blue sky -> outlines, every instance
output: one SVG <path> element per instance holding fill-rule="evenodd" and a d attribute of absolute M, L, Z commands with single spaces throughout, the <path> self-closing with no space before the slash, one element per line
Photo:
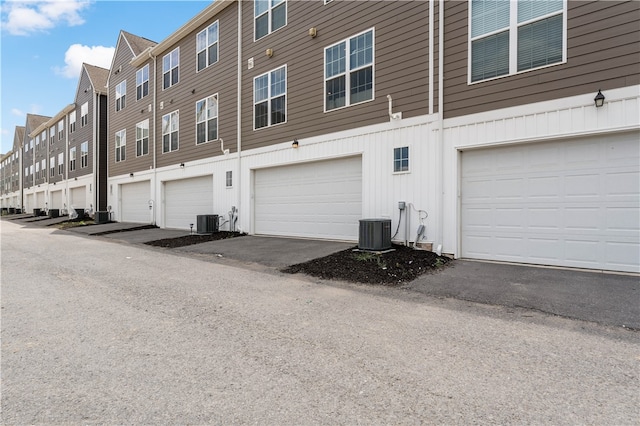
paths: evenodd
<path fill-rule="evenodd" d="M 81 63 L 85 62 L 105 68 L 109 68 L 119 32 L 123 30 L 159 42 L 183 25 L 209 4 L 211 0 L 172 1 L 45 0 L 1 0 L 0 76 L 0 152 L 5 153 L 12 149 L 15 126 L 25 126 L 26 113 L 53 116 L 74 100 Z"/>

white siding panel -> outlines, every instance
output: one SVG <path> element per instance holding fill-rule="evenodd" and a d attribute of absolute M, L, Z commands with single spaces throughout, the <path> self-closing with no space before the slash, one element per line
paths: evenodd
<path fill-rule="evenodd" d="M 52 202 L 51 208 L 56 209 L 63 209 L 63 193 L 62 189 L 57 191 L 52 191 L 51 194 L 51 204 Z"/>

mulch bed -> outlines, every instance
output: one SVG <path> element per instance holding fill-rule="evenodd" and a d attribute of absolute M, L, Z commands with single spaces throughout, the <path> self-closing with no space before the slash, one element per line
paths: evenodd
<path fill-rule="evenodd" d="M 422 274 L 440 269 L 448 263 L 450 259 L 428 251 L 418 250 L 399 245 L 393 245 L 394 251 L 380 254 L 369 252 L 354 251 L 349 249 L 303 263 L 290 266 L 281 270 L 285 273 L 303 273 L 324 279 L 339 280 L 362 283 L 387 285 L 392 286 L 412 281 Z"/>
<path fill-rule="evenodd" d="M 219 231 L 212 234 L 194 234 L 181 237 L 163 239 L 154 241 L 146 242 L 145 244 L 153 246 L 168 248 L 176 248 L 196 244 L 244 236 L 247 234 L 227 231 Z"/>

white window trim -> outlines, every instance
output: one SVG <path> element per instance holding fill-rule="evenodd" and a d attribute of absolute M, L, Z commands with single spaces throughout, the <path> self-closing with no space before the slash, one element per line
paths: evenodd
<path fill-rule="evenodd" d="M 114 146 L 114 163 L 118 163 L 126 161 L 126 129 L 122 129 L 115 133 Z M 120 136 L 120 146 L 116 146 L 116 142 L 119 134 Z M 120 151 L 120 159 L 118 159 L 118 151 Z M 125 154 L 124 159 L 122 154 L 123 150 Z M 124 143 L 121 142 L 124 141 Z"/>
<path fill-rule="evenodd" d="M 177 47 L 167 54 L 163 56 L 162 63 L 162 74 L 161 72 L 162 80 L 162 91 L 167 90 L 180 82 L 180 70 L 179 72 L 180 64 L 180 47 Z M 174 68 L 178 68 L 178 79 L 174 85 L 171 80 L 171 73 Z M 164 70 L 164 58 L 168 56 L 170 61 L 169 67 L 170 66 L 169 70 L 166 73 Z M 171 55 L 177 51 L 178 61 L 177 65 L 171 64 Z M 164 75 L 169 72 L 169 86 L 164 88 Z"/>
<path fill-rule="evenodd" d="M 58 139 L 59 141 L 63 139 L 64 135 L 64 122 L 65 121 L 61 120 L 57 123 L 57 129 Z"/>
<path fill-rule="evenodd" d="M 375 97 L 376 64 L 375 47 L 376 42 L 375 27 L 373 27 L 358 33 L 325 47 L 323 50 L 323 97 L 324 113 L 329 113 L 347 108 L 351 106 L 358 105 L 374 101 Z M 350 103 L 350 82 L 349 73 L 359 69 L 367 68 L 370 65 L 363 66 L 350 71 L 349 66 L 349 61 L 348 42 L 352 39 L 370 31 L 372 32 L 372 61 L 370 66 L 372 67 L 372 98 L 368 100 L 362 101 L 355 103 Z M 347 98 L 344 106 L 327 110 L 326 97 L 326 83 L 328 79 L 326 73 L 326 50 L 345 42 L 347 46 L 345 58 L 346 62 L 345 67 L 345 91 Z M 337 76 L 332 76 L 331 79 L 335 78 Z"/>
<path fill-rule="evenodd" d="M 85 168 L 88 167 L 88 141 L 86 141 L 81 144 L 81 153 L 80 158 L 81 156 L 81 168 Z M 86 151 L 82 149 L 84 148 L 82 147 L 86 147 Z"/>
<path fill-rule="evenodd" d="M 196 107 L 195 112 L 196 112 L 195 125 L 195 142 L 196 146 L 200 146 L 212 142 L 216 141 L 220 139 L 219 134 L 219 100 L 218 93 L 216 93 L 199 100 L 195 102 Z M 197 136 L 198 119 L 197 118 L 197 105 L 199 102 L 206 101 L 211 97 L 215 97 L 218 104 L 217 110 L 216 121 L 216 139 L 210 140 L 205 140 L 204 142 L 198 143 Z M 206 130 L 206 135 L 208 135 L 208 126 Z M 209 119 L 205 119 L 205 123 L 207 123 Z"/>
<path fill-rule="evenodd" d="M 149 64 L 146 64 L 141 68 L 136 71 L 136 102 L 141 100 L 150 94 L 145 95 L 143 90 L 144 88 L 144 83 L 147 82 L 147 86 L 149 91 L 150 89 L 150 83 L 149 85 L 150 77 Z M 141 80 L 142 78 L 142 81 L 140 85 L 137 84 L 138 78 L 138 74 L 140 73 L 142 75 Z M 141 91 L 142 95 L 139 99 L 138 96 L 138 87 L 142 87 Z M 147 70 L 147 78 L 145 81 L 144 76 L 144 71 L 145 67 Z"/>
<path fill-rule="evenodd" d="M 201 31 L 196 34 L 196 51 L 195 60 L 196 74 L 205 70 L 210 66 L 212 66 L 218 63 L 220 59 L 220 27 L 219 20 L 216 20 Z M 217 25 L 218 31 L 218 38 L 215 44 L 217 44 L 217 49 L 218 53 L 216 61 L 209 65 L 209 48 L 212 43 L 209 43 L 208 36 L 210 27 L 215 26 L 213 25 Z M 206 45 L 204 49 L 200 50 L 197 50 L 197 39 L 198 35 L 203 32 L 204 32 L 206 36 Z M 198 71 L 198 54 L 203 50 L 206 52 L 206 63 L 205 67 Z"/>
<path fill-rule="evenodd" d="M 225 172 L 225 186 L 228 190 L 229 189 L 233 188 L 233 171 L 231 170 L 229 170 Z M 229 177 L 230 177 L 231 183 L 230 185 L 229 183 Z M 229 176 L 229 172 L 231 175 L 232 176 Z"/>
<path fill-rule="evenodd" d="M 252 107 L 253 129 L 254 131 L 269 128 L 287 123 L 289 118 L 288 111 L 288 70 L 287 63 L 281 66 L 273 69 L 254 77 L 252 89 L 253 93 L 252 96 L 253 100 Z M 269 124 L 266 126 L 260 128 L 256 128 L 255 111 L 256 100 L 255 97 L 255 88 L 256 80 L 264 75 L 268 75 L 268 91 L 267 102 L 269 123 L 271 120 L 271 102 L 272 98 L 271 93 L 271 79 L 270 74 L 275 71 L 284 68 L 285 72 L 285 89 L 284 93 L 285 99 L 285 121 L 275 124 Z"/>
<path fill-rule="evenodd" d="M 136 124 L 136 131 L 135 135 L 136 145 L 136 158 L 144 156 L 149 154 L 150 131 L 149 126 L 149 119 L 146 119 L 142 121 L 137 123 Z M 140 125 L 145 124 L 146 122 L 147 136 L 147 151 L 145 154 L 143 149 L 141 149 L 142 154 L 138 154 L 138 144 L 139 140 L 141 142 L 141 146 L 143 147 L 142 142 L 144 138 L 140 139 L 138 139 L 138 128 L 144 127 Z"/>
<path fill-rule="evenodd" d="M 76 170 L 77 169 L 76 164 L 77 157 L 76 152 L 76 147 L 72 147 L 69 151 L 69 171 L 71 172 Z"/>
<path fill-rule="evenodd" d="M 86 102 L 81 105 L 81 127 L 83 127 L 87 125 L 88 123 L 88 102 Z"/>
<path fill-rule="evenodd" d="M 58 174 L 61 176 L 65 175 L 64 174 L 64 153 L 59 153 L 58 156 Z"/>
<path fill-rule="evenodd" d="M 126 79 L 116 85 L 115 94 L 115 110 L 116 112 L 120 111 L 124 109 L 126 105 Z M 122 86 L 124 86 L 124 91 L 122 90 Z M 118 92 L 120 92 L 120 96 L 118 96 Z"/>
<path fill-rule="evenodd" d="M 510 20 L 509 27 L 497 30 L 472 38 L 471 36 L 472 14 L 472 0 L 468 0 L 468 24 L 467 28 L 468 42 L 468 55 L 467 85 L 473 85 L 542 69 L 556 66 L 567 63 L 567 0 L 563 0 L 563 7 L 561 11 L 554 12 L 520 23 L 517 22 L 517 7 L 518 1 L 510 1 Z M 521 71 L 517 71 L 517 57 L 518 27 L 522 26 L 554 16 L 563 13 L 563 56 L 562 61 L 533 68 Z M 472 82 L 472 41 L 477 40 L 509 30 L 509 73 L 504 75 L 488 78 Z"/>
<path fill-rule="evenodd" d="M 176 110 L 162 116 L 161 121 L 161 138 L 162 150 L 162 154 L 167 154 L 179 151 L 180 144 L 179 127 L 180 127 L 179 120 L 179 110 Z M 162 124 L 164 117 L 169 116 L 169 123 L 171 120 L 171 115 L 176 114 L 178 115 L 177 124 L 177 128 L 175 131 L 178 135 L 178 147 L 174 150 L 171 149 L 171 136 L 169 139 L 169 150 L 164 152 L 164 139 L 165 133 L 163 133 Z M 171 135 L 172 131 L 170 131 L 167 134 Z"/>
<path fill-rule="evenodd" d="M 268 10 L 257 16 L 255 14 L 255 0 L 254 1 L 254 13 L 253 17 L 254 29 L 254 41 L 258 41 L 279 30 L 285 28 L 288 24 L 288 0 L 283 0 L 283 3 L 285 3 L 285 24 L 281 27 L 275 30 L 272 29 L 272 24 L 271 13 L 274 8 L 271 4 L 271 0 L 269 0 L 269 5 Z M 265 14 L 269 15 L 268 22 L 268 32 L 263 36 L 259 38 L 256 38 L 256 23 L 257 19 Z M 281 5 L 279 3 L 276 7 Z"/>
<path fill-rule="evenodd" d="M 70 134 L 75 132 L 76 128 L 76 112 L 75 110 L 70 112 L 68 117 L 69 119 L 69 132 Z"/>
<path fill-rule="evenodd" d="M 54 177 L 55 175 L 56 164 L 55 163 L 55 156 L 51 156 L 53 157 L 50 157 L 50 168 L 49 166 L 50 172 L 50 177 Z"/>

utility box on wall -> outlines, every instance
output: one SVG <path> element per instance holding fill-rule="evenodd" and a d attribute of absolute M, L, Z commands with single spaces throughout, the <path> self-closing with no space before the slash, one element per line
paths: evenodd
<path fill-rule="evenodd" d="M 218 231 L 218 215 L 197 215 L 197 228 L 196 232 L 199 234 L 211 234 Z"/>
<path fill-rule="evenodd" d="M 391 219 L 361 219 L 359 222 L 359 241 L 358 248 L 362 250 L 368 250 L 379 251 L 391 248 Z"/>

